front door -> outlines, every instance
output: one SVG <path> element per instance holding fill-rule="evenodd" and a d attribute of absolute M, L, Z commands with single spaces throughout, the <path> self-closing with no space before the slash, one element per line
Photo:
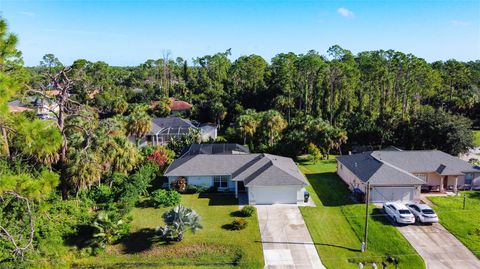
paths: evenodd
<path fill-rule="evenodd" d="M 246 191 L 245 186 L 243 181 L 239 181 L 237 182 L 238 186 L 237 184 L 238 190 L 238 192 L 244 192 Z"/>
<path fill-rule="evenodd" d="M 443 185 L 444 191 L 447 191 L 448 189 L 448 176 L 444 176 L 443 181 Z"/>

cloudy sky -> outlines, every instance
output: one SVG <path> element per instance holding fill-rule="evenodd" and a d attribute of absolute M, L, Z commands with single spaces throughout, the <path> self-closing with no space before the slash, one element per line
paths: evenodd
<path fill-rule="evenodd" d="M 37 65 L 44 54 L 53 53 L 67 64 L 78 58 L 84 58 L 93 61 L 101 60 L 113 65 L 136 65 L 148 59 L 157 59 L 167 52 L 173 57 L 182 57 L 187 59 L 232 49 L 232 58 L 249 54 L 258 54 L 268 59 L 281 52 L 305 53 L 311 48 L 325 54 L 329 46 L 337 44 L 356 53 L 364 50 L 393 49 L 414 54 L 429 61 L 442 60 L 453 58 L 466 61 L 480 59 L 480 1 L 429 1 L 396 0 L 344 1 L 270 1 L 264 0 L 218 1 L 172 1 L 152 0 L 146 1 L 118 0 L 1 0 L 0 8 L 12 31 L 18 35 L 26 65 Z"/>

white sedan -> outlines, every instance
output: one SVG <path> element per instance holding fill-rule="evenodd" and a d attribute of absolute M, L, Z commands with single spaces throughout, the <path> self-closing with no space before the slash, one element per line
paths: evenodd
<path fill-rule="evenodd" d="M 415 216 L 416 220 L 422 223 L 435 223 L 439 221 L 437 214 L 434 212 L 432 208 L 425 204 L 407 204 L 407 205 L 410 210 Z"/>
<path fill-rule="evenodd" d="M 411 224 L 415 223 L 415 218 L 414 216 L 406 206 L 400 203 L 399 203 L 388 202 L 383 205 L 383 209 L 387 215 L 393 219 L 395 223 L 407 224 Z"/>

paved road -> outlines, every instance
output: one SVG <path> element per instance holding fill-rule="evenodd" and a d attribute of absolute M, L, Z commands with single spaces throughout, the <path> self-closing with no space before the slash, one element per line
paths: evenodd
<path fill-rule="evenodd" d="M 441 225 L 437 223 L 432 225 L 417 225 L 399 226 L 398 229 L 423 258 L 426 263 L 428 269 L 480 269 L 480 261 L 457 239 Z"/>
<path fill-rule="evenodd" d="M 317 269 L 325 269 L 319 257 L 300 211 L 297 206 L 289 205 L 258 205 L 257 209 L 265 262 L 265 268 L 306 269 L 314 268 Z"/>

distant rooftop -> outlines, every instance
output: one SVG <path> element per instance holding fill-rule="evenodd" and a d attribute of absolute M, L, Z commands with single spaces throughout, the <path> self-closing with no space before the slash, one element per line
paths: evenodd
<path fill-rule="evenodd" d="M 246 154 L 251 153 L 247 147 L 237 144 L 220 143 L 218 144 L 193 144 L 187 149 L 182 154 L 182 156 L 192 155 L 205 154 Z"/>

